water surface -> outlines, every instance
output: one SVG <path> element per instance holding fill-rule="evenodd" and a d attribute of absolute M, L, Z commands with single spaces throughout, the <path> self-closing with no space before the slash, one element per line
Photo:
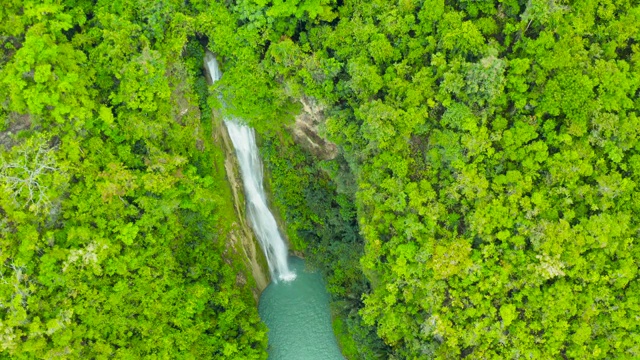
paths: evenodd
<path fill-rule="evenodd" d="M 272 283 L 262 293 L 259 304 L 259 314 L 269 329 L 269 360 L 345 360 L 341 354 L 331 326 L 331 319 L 329 305 L 329 297 L 320 273 L 307 271 L 302 259 L 295 257 L 289 257 L 289 265 L 297 275 L 295 281 Z"/>

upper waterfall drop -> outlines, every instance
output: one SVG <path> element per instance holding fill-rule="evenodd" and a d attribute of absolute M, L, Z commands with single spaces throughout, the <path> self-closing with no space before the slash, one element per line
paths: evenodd
<path fill-rule="evenodd" d="M 288 251 L 287 246 L 279 232 L 275 219 L 268 207 L 263 185 L 263 171 L 258 149 L 255 138 L 255 133 L 253 129 L 233 119 L 225 119 L 224 121 L 236 152 L 244 187 L 249 220 L 263 250 L 273 279 L 279 279 L 285 281 L 290 281 L 296 278 L 296 274 L 289 269 L 288 262 Z M 219 80 L 222 75 L 216 58 L 210 52 L 205 55 L 205 63 L 208 69 L 212 82 Z"/>

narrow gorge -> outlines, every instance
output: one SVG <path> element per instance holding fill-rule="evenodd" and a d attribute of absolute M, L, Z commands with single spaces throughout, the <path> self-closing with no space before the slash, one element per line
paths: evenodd
<path fill-rule="evenodd" d="M 268 202 L 263 183 L 264 172 L 254 130 L 237 119 L 225 119 L 224 124 L 234 147 L 241 174 L 246 205 L 246 215 L 266 258 L 272 281 L 262 294 L 259 303 L 259 314 L 269 329 L 269 358 L 275 360 L 299 359 L 318 360 L 343 359 L 332 329 L 328 295 L 321 275 L 317 272 L 307 271 L 303 260 L 297 257 L 289 257 L 287 245 L 267 204 Z M 220 79 L 222 75 L 217 59 L 209 52 L 205 58 L 205 65 L 212 83 Z"/>

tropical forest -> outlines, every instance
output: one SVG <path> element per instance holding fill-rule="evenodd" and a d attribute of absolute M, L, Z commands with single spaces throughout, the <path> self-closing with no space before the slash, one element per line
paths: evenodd
<path fill-rule="evenodd" d="M 1 0 L 0 9 L 0 359 L 261 359 L 265 360 L 562 359 L 640 359 L 640 0 Z"/>

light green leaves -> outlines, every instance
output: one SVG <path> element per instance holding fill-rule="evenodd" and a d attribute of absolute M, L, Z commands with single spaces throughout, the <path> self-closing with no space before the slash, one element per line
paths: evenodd
<path fill-rule="evenodd" d="M 511 304 L 505 304 L 500 307 L 500 316 L 502 320 L 503 324 L 505 328 L 509 326 L 517 317 L 517 314 L 515 305 Z"/>
<path fill-rule="evenodd" d="M 121 235 L 118 235 L 118 239 L 122 241 L 125 245 L 132 245 L 138 233 L 139 228 L 132 223 L 127 223 L 127 224 L 121 227 L 119 231 Z"/>
<path fill-rule="evenodd" d="M 99 115 L 100 119 L 104 121 L 107 126 L 109 126 L 113 123 L 114 119 L 114 117 L 111 109 L 107 107 L 101 106 L 99 110 Z"/>
<path fill-rule="evenodd" d="M 37 65 L 35 70 L 34 79 L 37 83 L 43 83 L 48 81 L 51 76 L 51 65 L 49 64 L 45 64 L 41 65 Z"/>
<path fill-rule="evenodd" d="M 432 260 L 431 259 L 430 266 L 434 272 L 434 276 L 438 279 L 445 279 L 454 275 L 460 275 L 466 271 L 472 266 L 473 262 L 470 257 L 471 253 L 471 247 L 469 242 L 463 239 L 457 239 L 449 243 L 445 243 L 436 245 Z"/>

